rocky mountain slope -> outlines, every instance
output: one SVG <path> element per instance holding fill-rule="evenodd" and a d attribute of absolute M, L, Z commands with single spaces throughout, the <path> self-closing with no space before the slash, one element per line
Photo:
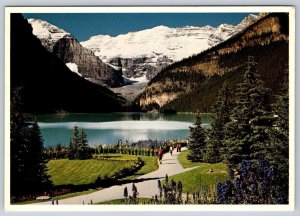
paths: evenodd
<path fill-rule="evenodd" d="M 261 16 L 258 20 L 237 34 L 225 41 L 197 55 L 172 64 L 164 69 L 151 81 L 146 89 L 138 99 L 136 104 L 146 110 L 159 109 L 162 111 L 198 111 L 202 112 L 209 111 L 210 107 L 218 91 L 225 79 L 233 89 L 239 81 L 244 70 L 244 63 L 249 56 L 254 56 L 258 64 L 258 68 L 266 85 L 276 93 L 283 71 L 287 66 L 288 62 L 288 14 L 280 13 L 274 13 Z"/>
<path fill-rule="evenodd" d="M 90 39 L 80 43 L 85 47 L 91 50 L 103 61 L 116 66 L 121 66 L 123 70 L 123 75 L 127 78 L 137 78 L 142 77 L 148 81 L 152 79 L 159 71 L 172 63 L 183 59 L 198 53 L 211 47 L 227 39 L 256 20 L 256 15 L 248 15 L 241 23 L 236 26 L 225 24 L 223 24 L 217 27 L 207 26 L 200 27 L 192 26 L 187 26 L 179 28 L 171 28 L 164 26 L 158 26 L 151 29 L 147 29 L 142 31 L 132 32 L 114 37 L 107 35 L 100 35 L 91 37 Z"/>
<path fill-rule="evenodd" d="M 38 37 L 41 41 L 44 47 L 46 47 L 49 52 L 51 52 L 60 58 L 72 71 L 90 81 L 99 84 L 103 84 L 112 87 L 122 86 L 124 82 L 122 75 L 122 71 L 120 69 L 116 69 L 104 63 L 89 50 L 81 45 L 71 34 L 45 21 L 40 20 L 36 19 L 28 19 L 28 22 L 32 25 L 33 29 L 33 34 Z"/>
<path fill-rule="evenodd" d="M 92 112 L 115 111 L 121 111 L 123 100 L 119 98 L 110 90 L 102 86 L 94 84 L 79 76 L 73 72 L 55 55 L 46 50 L 41 43 L 32 33 L 32 26 L 23 18 L 21 14 L 11 14 L 11 45 L 10 43 L 11 87 L 12 92 L 16 88 L 21 88 L 24 107 L 24 112 L 35 113 L 64 112 Z"/>

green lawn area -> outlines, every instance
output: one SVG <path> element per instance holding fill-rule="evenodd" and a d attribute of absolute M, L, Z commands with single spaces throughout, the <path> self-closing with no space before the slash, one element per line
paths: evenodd
<path fill-rule="evenodd" d="M 100 155 L 98 160 L 93 159 L 87 160 L 72 160 L 64 159 L 54 160 L 50 160 L 47 165 L 48 169 L 48 173 L 51 177 L 51 179 L 55 185 L 64 185 L 69 184 L 78 185 L 94 183 L 98 176 L 104 177 L 106 175 L 109 177 L 115 173 L 123 168 L 132 164 L 137 160 L 137 156 L 131 155 L 110 154 L 108 155 Z M 142 160 L 144 161 L 145 165 L 132 176 L 128 177 L 130 180 L 138 176 L 138 175 L 142 175 L 153 171 L 159 168 L 158 167 L 156 157 L 151 157 L 141 156 Z"/>
<path fill-rule="evenodd" d="M 194 163 L 190 161 L 186 158 L 188 151 L 183 151 L 179 156 L 179 160 L 180 162 L 185 168 L 199 166 L 199 167 L 189 171 L 170 177 L 170 179 L 174 179 L 176 182 L 181 181 L 183 185 L 183 191 L 186 192 L 191 192 L 199 190 L 202 187 L 211 189 L 214 188 L 217 183 L 226 181 L 229 178 L 227 170 L 227 165 L 222 163 L 211 164 L 207 163 Z M 212 169 L 212 172 L 208 171 Z"/>
<path fill-rule="evenodd" d="M 187 154 L 188 156 L 189 152 L 190 151 L 186 150 L 184 151 L 183 151 L 179 154 L 178 159 L 182 166 L 185 168 L 193 167 L 202 165 L 204 163 L 196 162 L 191 162 L 191 161 L 187 159 Z"/>
<path fill-rule="evenodd" d="M 157 157 L 153 156 L 155 157 L 144 156 L 140 156 L 143 161 L 144 161 L 145 165 L 133 175 L 126 178 L 124 179 L 133 179 L 137 177 L 154 171 L 158 169 L 159 165 L 158 167 Z"/>

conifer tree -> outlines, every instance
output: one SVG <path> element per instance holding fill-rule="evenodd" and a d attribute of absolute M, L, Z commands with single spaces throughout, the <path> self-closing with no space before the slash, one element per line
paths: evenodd
<path fill-rule="evenodd" d="M 204 156 L 204 152 L 206 145 L 206 141 L 205 143 L 206 138 L 205 133 L 205 129 L 202 128 L 201 123 L 201 116 L 198 114 L 196 117 L 196 122 L 194 123 L 194 127 L 190 127 L 190 131 L 191 131 L 189 147 L 190 152 L 187 157 L 190 160 L 194 162 L 204 161 L 203 160 Z"/>
<path fill-rule="evenodd" d="M 21 90 L 17 89 L 12 91 L 11 110 L 11 123 L 10 138 L 11 140 L 10 147 L 11 156 L 10 154 L 11 165 L 10 169 L 11 175 L 11 196 L 14 197 L 31 194 L 32 195 L 49 190 L 52 184 L 47 174 L 46 163 L 44 152 L 43 141 L 40 131 L 39 126 L 35 123 L 31 125 L 25 121 L 25 116 L 22 110 L 22 105 Z"/>
<path fill-rule="evenodd" d="M 87 136 L 84 130 L 78 130 L 80 129 L 76 126 L 74 126 L 73 131 L 73 136 L 70 141 L 68 158 L 72 160 L 73 159 L 87 159 L 91 157 L 91 153 L 90 149 L 88 145 Z"/>
<path fill-rule="evenodd" d="M 246 63 L 246 69 L 242 81 L 238 86 L 234 105 L 230 117 L 230 122 L 225 125 L 225 150 L 223 156 L 228 163 L 232 165 L 239 164 L 242 160 L 257 159 L 263 156 L 267 147 L 266 143 L 268 136 L 264 129 L 272 124 L 269 111 L 270 105 L 268 99 L 268 89 L 264 87 L 257 70 L 256 69 L 256 64 L 252 56 L 248 60 Z"/>
<path fill-rule="evenodd" d="M 269 132 L 270 139 L 269 144 L 269 148 L 265 157 L 270 163 L 276 167 L 277 171 L 277 180 L 281 187 L 282 197 L 286 203 L 288 198 L 289 178 L 289 106 L 288 83 L 288 74 L 284 73 L 285 78 L 280 90 L 280 94 L 275 97 L 275 101 L 272 106 L 273 114 L 275 120 L 273 126 Z"/>
<path fill-rule="evenodd" d="M 81 128 L 79 136 L 80 140 L 79 153 L 79 158 L 82 159 L 87 159 L 91 158 L 92 154 L 91 156 L 91 151 L 89 146 L 88 145 L 87 136 L 84 130 L 82 129 Z"/>
<path fill-rule="evenodd" d="M 27 172 L 28 180 L 30 183 L 31 187 L 31 191 L 41 192 L 42 191 L 46 191 L 50 189 L 52 185 L 52 183 L 50 179 L 50 177 L 47 173 L 48 170 L 46 166 L 47 163 L 45 155 L 45 150 L 43 144 L 43 139 L 38 125 L 35 121 L 31 127 L 30 134 L 30 139 L 29 137 L 30 142 L 28 154 L 28 160 L 29 158 L 28 164 L 31 165 L 27 167 Z"/>
<path fill-rule="evenodd" d="M 21 94 L 21 89 L 16 89 L 12 91 L 11 98 L 11 102 L 10 125 L 10 164 L 11 196 L 17 196 L 22 194 L 25 189 L 22 182 L 26 175 L 27 159 L 26 161 L 27 156 L 29 140 L 29 130 L 25 121 L 25 116 L 22 111 L 22 102 L 20 94 Z"/>
<path fill-rule="evenodd" d="M 222 157 L 221 157 L 224 153 L 224 143 L 223 145 L 225 134 L 224 127 L 226 123 L 230 122 L 230 108 L 231 110 L 230 101 L 230 90 L 229 90 L 226 82 L 225 82 L 222 88 L 219 92 L 216 100 L 212 107 L 212 119 L 211 128 L 208 133 L 208 137 L 206 141 L 207 142 L 205 158 L 206 158 L 205 162 L 212 163 L 216 163 L 222 161 Z"/>
<path fill-rule="evenodd" d="M 79 145 L 80 141 L 79 132 L 79 128 L 75 125 L 73 129 L 73 135 L 70 141 L 69 148 L 68 158 L 72 160 L 73 159 L 78 159 L 79 157 Z"/>

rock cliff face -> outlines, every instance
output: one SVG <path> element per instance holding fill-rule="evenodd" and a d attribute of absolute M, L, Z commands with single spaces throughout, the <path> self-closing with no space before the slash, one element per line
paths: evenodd
<path fill-rule="evenodd" d="M 11 14 L 10 39 L 10 61 L 11 69 L 10 73 L 11 77 L 11 92 L 16 88 L 21 89 L 23 106 L 24 111 L 30 113 L 74 112 L 97 112 L 122 111 L 123 100 L 107 88 L 90 82 L 79 76 L 70 70 L 65 63 L 52 53 L 50 53 L 32 33 L 32 28 L 21 14 Z"/>
<path fill-rule="evenodd" d="M 67 64 L 73 63 L 78 67 L 72 72 L 78 72 L 83 77 L 88 80 L 98 84 L 105 84 L 111 87 L 116 87 L 124 84 L 122 76 L 122 70 L 116 70 L 104 63 L 97 57 L 93 53 L 93 52 L 81 46 L 79 42 L 73 37 L 69 35 L 65 35 L 64 37 L 60 39 L 54 44 L 52 52 L 60 59 Z"/>
<path fill-rule="evenodd" d="M 148 86 L 138 99 L 136 104 L 145 109 L 151 109 L 156 106 L 162 110 L 191 111 L 209 111 L 209 107 L 213 102 L 217 92 L 225 79 L 233 87 L 238 83 L 244 70 L 243 65 L 249 55 L 254 56 L 258 64 L 258 69 L 261 73 L 266 86 L 270 88 L 276 93 L 281 79 L 282 72 L 288 64 L 288 14 L 275 14 L 266 14 L 262 16 L 254 23 L 229 39 L 197 55 L 172 64 L 163 70 L 150 82 Z"/>
<path fill-rule="evenodd" d="M 57 56 L 74 72 L 88 80 L 97 84 L 106 85 L 110 87 L 116 87 L 124 85 L 124 81 L 123 79 L 121 70 L 112 67 L 104 63 L 89 50 L 83 47 L 73 36 L 61 29 L 53 25 L 41 20 L 32 19 L 28 19 L 28 22 L 32 25 L 33 29 L 33 34 L 39 38 L 45 48 Z"/>

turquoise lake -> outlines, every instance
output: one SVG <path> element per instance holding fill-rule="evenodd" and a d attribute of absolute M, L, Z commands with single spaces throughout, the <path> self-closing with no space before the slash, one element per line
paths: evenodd
<path fill-rule="evenodd" d="M 142 140 L 157 139 L 158 141 L 180 139 L 185 139 L 189 137 L 189 127 L 192 126 L 195 121 L 195 114 L 174 114 L 152 113 L 101 113 L 99 114 L 66 114 L 62 115 L 50 114 L 45 115 L 31 116 L 31 121 L 37 121 L 40 127 L 45 147 L 58 145 L 56 144 L 68 145 L 72 134 L 72 130 L 75 125 L 86 131 L 89 145 L 92 146 L 101 144 L 102 145 L 109 145 L 116 144 L 118 140 L 132 142 Z M 209 126 L 209 115 L 203 115 L 203 126 L 205 127 Z"/>

